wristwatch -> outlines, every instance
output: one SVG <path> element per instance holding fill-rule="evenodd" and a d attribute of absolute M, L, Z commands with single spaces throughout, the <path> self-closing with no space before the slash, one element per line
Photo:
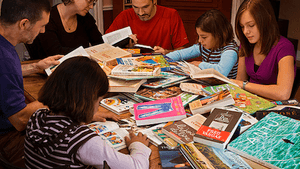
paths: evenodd
<path fill-rule="evenodd" d="M 244 83 L 243 84 L 242 89 L 246 90 L 245 89 L 246 84 L 250 81 L 247 80 L 242 82 Z"/>

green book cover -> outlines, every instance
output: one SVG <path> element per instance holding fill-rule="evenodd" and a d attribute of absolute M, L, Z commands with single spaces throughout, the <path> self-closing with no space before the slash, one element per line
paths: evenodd
<path fill-rule="evenodd" d="M 224 85 L 209 86 L 202 89 L 202 90 L 208 94 L 213 94 L 222 90 L 228 89 L 236 103 L 233 105 L 244 111 L 248 113 L 252 114 L 259 110 L 263 110 L 268 109 L 275 106 L 273 103 L 263 98 L 246 91 L 238 87 L 231 84 L 222 84 Z"/>
<path fill-rule="evenodd" d="M 274 168 L 293 169 L 300 168 L 300 152 L 299 148 L 300 142 L 300 121 L 295 120 L 275 113 L 270 113 L 265 117 L 234 140 L 228 145 L 228 149 L 241 155 L 251 159 L 269 167 Z"/>

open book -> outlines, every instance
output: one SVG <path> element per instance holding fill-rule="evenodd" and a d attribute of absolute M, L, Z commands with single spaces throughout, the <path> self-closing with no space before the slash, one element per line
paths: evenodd
<path fill-rule="evenodd" d="M 174 70 L 178 72 L 178 71 L 188 75 L 194 80 L 199 82 L 203 84 L 210 85 L 216 85 L 225 84 L 227 83 L 232 84 L 236 86 L 238 86 L 238 85 L 231 81 L 225 76 L 216 70 L 212 68 L 206 69 L 203 70 L 196 66 L 185 61 L 181 61 L 183 62 L 178 62 L 178 65 L 176 70 Z"/>
<path fill-rule="evenodd" d="M 80 56 L 84 56 L 89 57 L 89 55 L 81 45 L 80 47 L 79 47 L 71 52 L 64 56 L 58 60 L 61 63 L 58 65 L 52 66 L 46 69 L 45 70 L 45 71 L 49 77 L 51 73 L 64 61 L 72 57 Z"/>
<path fill-rule="evenodd" d="M 129 43 L 130 37 L 129 39 L 129 35 L 132 35 L 132 31 L 130 27 L 131 26 L 129 26 L 109 33 L 103 35 L 102 37 L 104 42 L 114 46 L 124 47 L 125 46 Z"/>
<path fill-rule="evenodd" d="M 125 136 L 129 136 L 129 134 L 127 130 L 122 128 L 119 128 L 119 125 L 115 122 L 109 121 L 105 121 L 107 122 L 97 122 L 91 123 L 87 125 L 90 129 L 96 132 L 102 139 L 106 141 L 108 145 L 117 150 L 119 150 L 125 148 L 126 146 L 124 138 Z"/>

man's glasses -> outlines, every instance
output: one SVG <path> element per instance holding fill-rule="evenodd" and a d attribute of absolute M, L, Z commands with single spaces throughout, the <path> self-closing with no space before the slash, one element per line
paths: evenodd
<path fill-rule="evenodd" d="M 87 0 L 88 4 L 91 5 L 95 6 L 95 5 L 97 1 L 98 0 Z"/>

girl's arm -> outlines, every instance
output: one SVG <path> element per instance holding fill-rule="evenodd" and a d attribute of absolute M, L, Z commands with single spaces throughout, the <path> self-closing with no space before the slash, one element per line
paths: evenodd
<path fill-rule="evenodd" d="M 140 142 L 133 142 L 128 148 L 131 154 L 124 154 L 117 151 L 112 148 L 103 140 L 99 137 L 93 137 L 78 149 L 77 153 L 77 157 L 80 161 L 86 165 L 90 165 L 94 166 L 98 168 L 103 168 L 103 161 L 107 162 L 111 169 L 126 168 L 135 169 L 139 169 L 143 168 L 144 169 L 149 168 L 149 157 L 151 153 L 151 149 L 147 147 L 147 146 Z"/>
<path fill-rule="evenodd" d="M 252 93 L 257 94 L 266 98 L 268 98 L 274 100 L 286 100 L 290 97 L 293 85 L 294 79 L 294 57 L 290 55 L 284 57 L 279 61 L 278 66 L 278 72 L 277 83 L 275 84 L 269 85 L 265 85 L 252 83 L 248 83 L 245 87 L 246 90 Z M 241 88 L 243 85 L 243 80 L 241 77 L 240 80 L 236 80 L 233 82 L 236 82 Z M 240 64 L 239 67 L 240 69 Z"/>
<path fill-rule="evenodd" d="M 213 64 L 205 62 L 201 62 L 199 65 L 200 68 L 203 69 L 213 68 L 222 74 L 227 77 L 230 72 L 235 64 L 236 64 L 237 60 L 237 52 L 236 52 L 233 50 L 227 50 L 221 54 L 221 58 L 219 63 L 217 64 Z"/>
<path fill-rule="evenodd" d="M 236 80 L 244 81 L 248 80 L 248 76 L 246 70 L 245 57 L 239 57 L 238 67 Z"/>
<path fill-rule="evenodd" d="M 167 56 L 176 61 L 186 60 L 198 57 L 201 55 L 200 51 L 199 46 L 198 44 L 194 44 L 194 45 L 184 49 L 178 50 L 171 52 L 166 55 Z"/>

